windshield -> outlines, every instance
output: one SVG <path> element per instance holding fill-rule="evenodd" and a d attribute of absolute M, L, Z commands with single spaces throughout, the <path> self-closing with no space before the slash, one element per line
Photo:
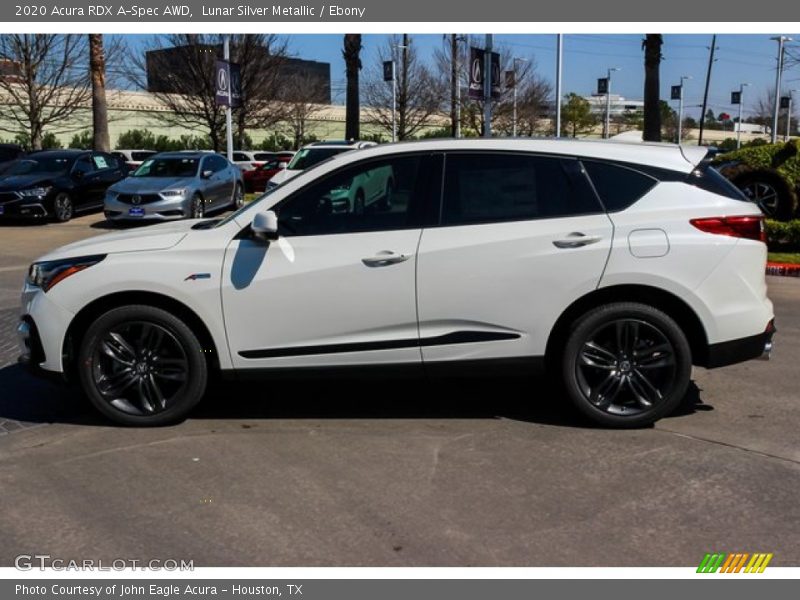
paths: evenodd
<path fill-rule="evenodd" d="M 165 157 L 145 160 L 136 170 L 131 176 L 134 177 L 167 177 L 171 178 L 186 177 L 194 177 L 197 173 L 199 162 L 199 158 Z"/>
<path fill-rule="evenodd" d="M 42 173 L 53 173 L 62 174 L 67 172 L 71 167 L 74 161 L 74 157 L 41 157 L 43 158 L 19 160 L 13 163 L 5 173 L 7 175 L 24 175 Z"/>
<path fill-rule="evenodd" d="M 304 148 L 297 152 L 292 159 L 287 168 L 291 170 L 304 170 L 321 162 L 337 154 L 350 150 L 350 148 L 333 148 L 318 147 L 314 148 Z"/>

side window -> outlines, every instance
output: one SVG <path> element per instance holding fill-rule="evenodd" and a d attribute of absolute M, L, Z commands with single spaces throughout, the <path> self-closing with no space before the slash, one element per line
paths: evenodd
<path fill-rule="evenodd" d="M 238 162 L 249 162 L 250 160 L 247 155 L 246 155 L 242 153 L 233 153 L 232 155 L 233 161 Z"/>
<path fill-rule="evenodd" d="M 583 161 L 583 165 L 607 211 L 612 212 L 623 210 L 633 204 L 646 194 L 658 183 L 656 179 L 632 169 L 607 163 L 591 161 Z"/>
<path fill-rule="evenodd" d="M 227 160 L 221 157 L 214 155 L 206 157 L 203 169 L 206 170 L 210 170 L 215 173 L 223 170 L 228 166 Z"/>
<path fill-rule="evenodd" d="M 579 167 L 576 160 L 513 154 L 448 154 L 446 158 L 442 225 L 460 225 L 551 218 L 602 212 L 601 208 L 584 179 L 577 176 Z"/>
<path fill-rule="evenodd" d="M 74 164 L 72 169 L 73 173 L 81 173 L 82 175 L 86 175 L 92 173 L 95 169 L 91 160 L 88 155 L 86 156 L 82 156 L 76 160 Z"/>
<path fill-rule="evenodd" d="M 412 226 L 413 209 L 422 193 L 421 187 L 425 184 L 419 176 L 422 160 L 418 155 L 371 162 L 344 169 L 302 190 L 281 203 L 277 210 L 281 234 L 288 236 L 337 234 L 364 231 L 376 231 L 400 229 Z"/>
<path fill-rule="evenodd" d="M 100 153 L 92 155 L 92 162 L 94 166 L 97 170 L 115 169 L 119 166 L 116 158 L 109 154 L 98 154 Z"/>

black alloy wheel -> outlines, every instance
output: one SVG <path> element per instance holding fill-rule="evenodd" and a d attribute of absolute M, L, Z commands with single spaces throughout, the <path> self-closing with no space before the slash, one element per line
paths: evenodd
<path fill-rule="evenodd" d="M 85 391 L 95 407 L 112 420 L 128 425 L 158 425 L 176 421 L 184 417 L 200 399 L 205 389 L 207 374 L 207 367 L 203 350 L 195 335 L 183 322 L 168 312 L 150 306 L 129 306 L 111 310 L 101 317 L 90 327 L 81 345 L 79 366 L 81 379 Z"/>
<path fill-rule="evenodd" d="M 603 306 L 583 316 L 575 326 L 565 348 L 563 367 L 563 377 L 566 389 L 576 407 L 599 424 L 617 427 L 634 427 L 646 425 L 673 411 L 681 401 L 688 386 L 691 369 L 691 354 L 686 337 L 677 324 L 666 314 L 650 306 L 631 303 L 620 303 Z"/>

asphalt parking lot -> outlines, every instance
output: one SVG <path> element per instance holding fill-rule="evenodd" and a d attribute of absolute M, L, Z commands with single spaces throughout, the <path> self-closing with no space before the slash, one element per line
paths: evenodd
<path fill-rule="evenodd" d="M 48 248 L 104 231 L 100 215 L 89 215 L 63 225 L 0 226 L 0 539 L 0 566 L 11 566 L 17 554 L 45 553 L 64 559 L 191 559 L 198 566 L 696 566 L 706 552 L 773 552 L 775 566 L 800 566 L 800 397 L 796 382 L 800 342 L 800 280 L 769 278 L 779 328 L 773 360 L 751 362 L 715 371 L 697 370 L 682 410 L 651 428 L 632 432 L 588 428 L 538 379 L 280 382 L 214 387 L 190 420 L 173 427 L 137 430 L 111 426 L 90 411 L 77 392 L 33 379 L 14 364 L 18 292 L 28 263 Z"/>

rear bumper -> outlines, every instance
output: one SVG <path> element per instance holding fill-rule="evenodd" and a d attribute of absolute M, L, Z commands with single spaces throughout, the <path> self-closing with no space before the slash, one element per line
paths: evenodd
<path fill-rule="evenodd" d="M 773 337 L 776 331 L 773 319 L 763 333 L 747 337 L 710 345 L 708 349 L 707 358 L 703 366 L 707 368 L 718 368 L 758 358 L 769 359 L 773 343 Z"/>

